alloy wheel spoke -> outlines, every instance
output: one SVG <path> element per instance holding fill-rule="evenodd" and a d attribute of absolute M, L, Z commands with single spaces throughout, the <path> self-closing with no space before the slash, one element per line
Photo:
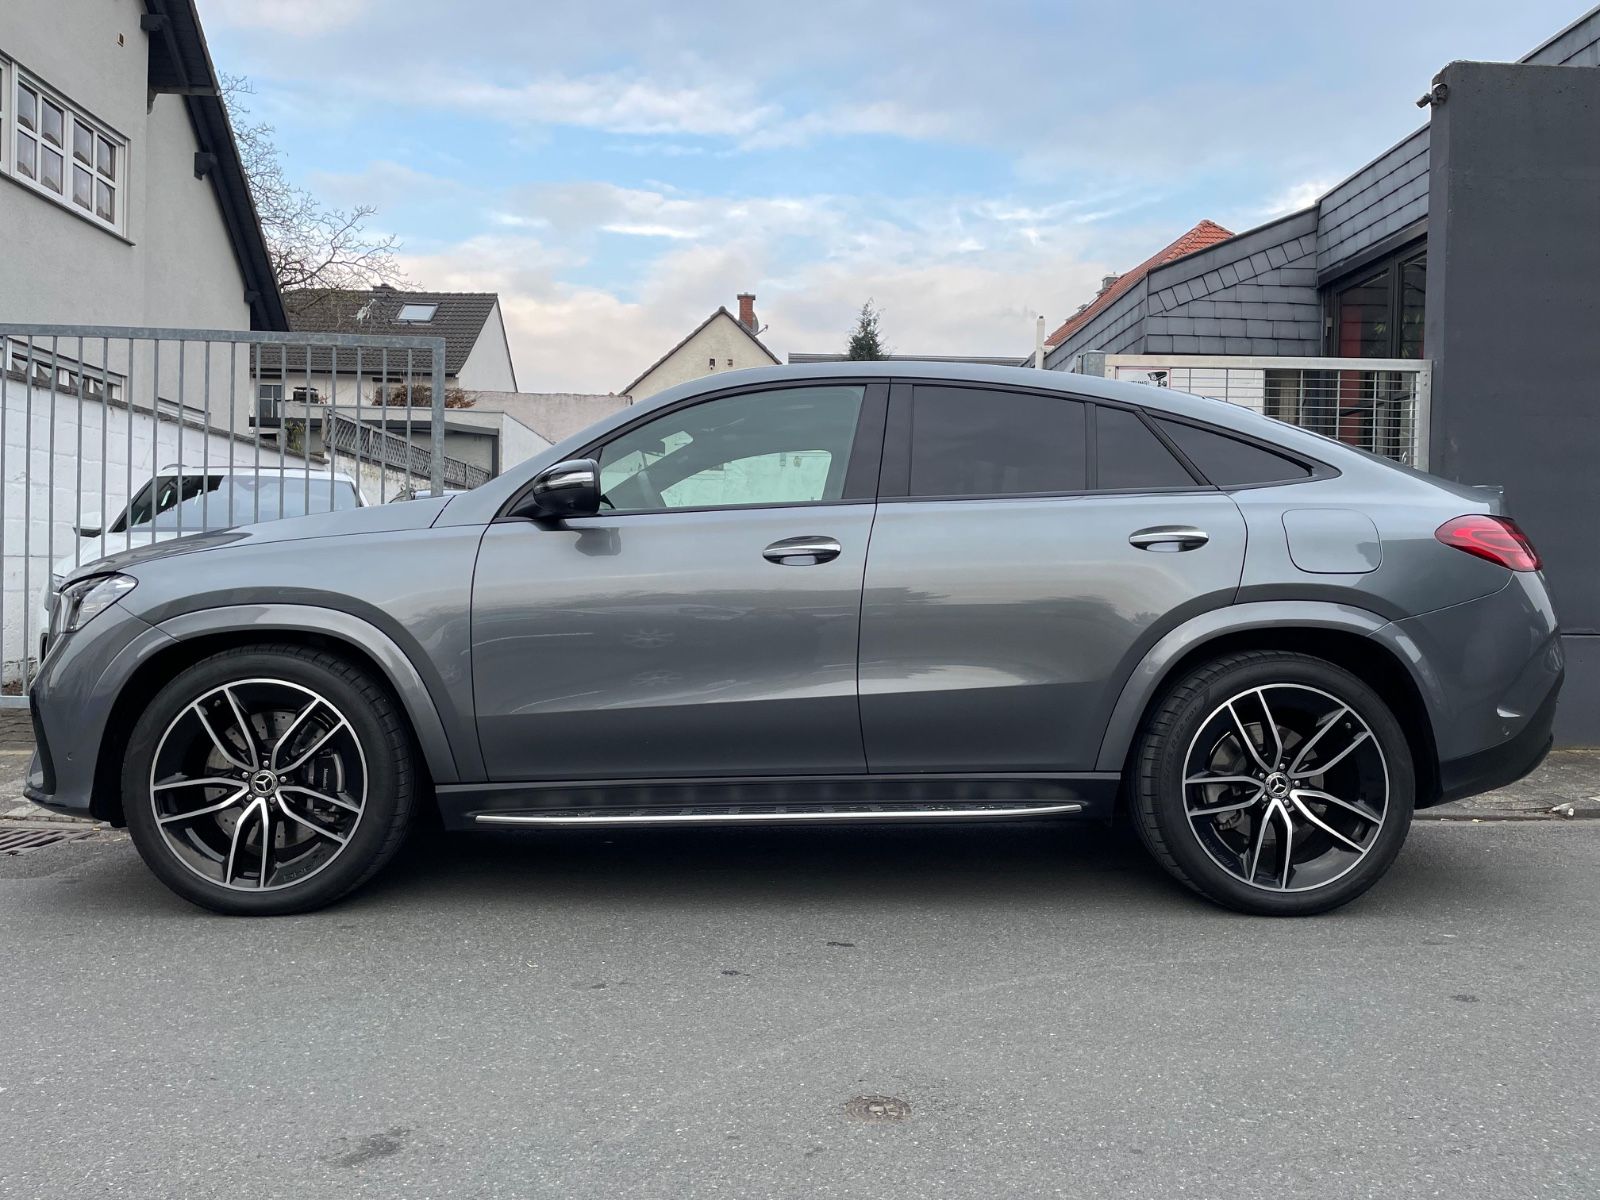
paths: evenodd
<path fill-rule="evenodd" d="M 235 874 L 235 862 L 244 831 L 251 816 L 263 802 L 258 798 L 251 802 L 240 816 L 233 830 L 222 880 L 223 884 L 230 884 Z"/>
<path fill-rule="evenodd" d="M 1304 818 L 1328 835 L 1349 849 L 1359 852 L 1364 851 L 1365 847 L 1334 828 L 1315 814 L 1303 801 L 1296 799 L 1295 806 Z"/>
<path fill-rule="evenodd" d="M 291 763 L 283 765 L 277 769 L 280 774 L 288 774 L 297 769 L 312 757 L 337 733 L 345 727 L 346 723 L 342 717 L 329 728 L 304 752 Z"/>
<path fill-rule="evenodd" d="M 1276 766 L 1282 763 L 1284 756 L 1284 747 L 1281 733 L 1267 701 L 1265 688 L 1258 688 L 1255 693 L 1262 710 L 1265 721 L 1266 729 L 1271 733 L 1276 750 L 1272 765 Z"/>
<path fill-rule="evenodd" d="M 237 723 L 244 743 L 246 753 L 253 763 L 258 757 L 259 753 L 257 749 L 255 732 L 238 701 L 229 687 L 221 689 Z"/>
<path fill-rule="evenodd" d="M 1291 869 L 1295 829 L 1289 808 L 1278 801 L 1277 808 L 1282 818 L 1285 829 L 1285 837 L 1282 849 L 1282 864 L 1280 884 L 1280 890 L 1288 890 Z"/>
<path fill-rule="evenodd" d="M 1263 772 L 1270 771 L 1270 767 L 1264 760 L 1237 711 L 1231 699 L 1225 705 L 1236 727 L 1238 735 L 1243 747 L 1251 758 Z"/>
<path fill-rule="evenodd" d="M 1336 805 L 1375 825 L 1382 823 L 1382 815 L 1358 802 L 1348 801 L 1328 792 L 1316 789 L 1296 788 L 1291 793 L 1292 797 L 1298 800 L 1309 800 Z"/>
<path fill-rule="evenodd" d="M 1208 784 L 1236 784 L 1260 787 L 1260 778 L 1252 775 L 1224 774 L 1218 775 L 1206 774 L 1186 778 L 1184 782 L 1186 786 L 1196 786 Z"/>
<path fill-rule="evenodd" d="M 351 813 L 358 813 L 362 810 L 359 805 L 352 803 L 337 796 L 299 785 L 281 784 L 279 791 L 284 792 L 292 792 L 305 795 L 315 800 L 335 806 Z"/>
<path fill-rule="evenodd" d="M 1341 705 L 1332 715 L 1322 722 L 1314 734 L 1301 746 L 1288 770 L 1291 775 L 1299 771 L 1307 755 L 1311 753 L 1324 737 L 1350 710 L 1347 706 Z"/>
<path fill-rule="evenodd" d="M 263 800 L 261 807 L 261 849 L 260 872 L 256 887 L 264 889 L 267 885 L 269 870 L 269 855 L 273 834 L 270 817 L 271 809 L 270 804 Z"/>
<path fill-rule="evenodd" d="M 329 829 L 294 812 L 280 794 L 278 798 L 278 806 L 283 815 L 291 820 L 324 837 L 335 842 L 342 847 L 349 839 Z"/>
<path fill-rule="evenodd" d="M 241 781 L 236 778 L 211 776 L 169 781 L 152 785 L 152 791 L 167 791 L 185 787 L 204 786 L 225 786 L 238 787 Z"/>
<path fill-rule="evenodd" d="M 1303 769 L 1297 773 L 1290 773 L 1295 778 L 1311 778 L 1323 775 L 1335 767 L 1372 735 L 1366 730 L 1362 730 L 1338 753 L 1328 760 L 1308 769 Z"/>
<path fill-rule="evenodd" d="M 1277 806 L 1277 800 L 1269 800 L 1265 809 L 1257 823 L 1253 840 L 1253 846 L 1250 853 L 1247 875 L 1247 881 L 1254 881 L 1256 876 L 1267 830 Z"/>
<path fill-rule="evenodd" d="M 244 798 L 249 790 L 242 788 L 221 801 L 192 811 L 157 817 L 158 823 L 162 825 L 173 824 L 224 811 Z M 232 783 L 236 781 L 220 781 Z"/>
<path fill-rule="evenodd" d="M 1246 800 L 1221 805 L 1211 806 L 1192 807 L 1187 809 L 1187 814 L 1191 819 L 1219 815 L 1252 807 L 1259 803 L 1265 794 L 1264 790 L 1258 790 Z"/>
<path fill-rule="evenodd" d="M 278 754 L 286 746 L 302 724 L 323 702 L 320 697 L 314 697 L 293 719 L 288 726 L 275 742 L 269 756 L 269 764 L 274 771 L 278 770 Z"/>
<path fill-rule="evenodd" d="M 201 703 L 197 701 L 189 707 L 194 713 L 218 752 L 232 765 L 247 773 L 254 769 L 253 764 L 241 761 L 215 729 L 202 708 Z"/>

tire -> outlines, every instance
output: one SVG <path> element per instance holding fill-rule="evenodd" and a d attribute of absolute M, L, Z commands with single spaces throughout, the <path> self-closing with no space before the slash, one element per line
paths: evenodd
<path fill-rule="evenodd" d="M 198 905 L 228 915 L 276 915 L 311 911 L 326 906 L 366 882 L 391 859 L 405 838 L 421 788 L 410 730 L 395 700 L 370 674 L 335 653 L 281 643 L 226 650 L 188 667 L 161 690 L 134 726 L 122 771 L 124 811 L 131 838 L 145 863 L 173 892 Z"/>
<path fill-rule="evenodd" d="M 1326 661 L 1294 652 L 1254 651 L 1227 655 L 1201 665 L 1171 686 L 1148 715 L 1134 750 L 1130 801 L 1133 824 L 1146 849 L 1176 879 L 1221 906 L 1256 915 L 1301 916 L 1329 911 L 1359 897 L 1390 868 L 1407 837 L 1415 801 L 1414 765 L 1406 736 L 1388 706 L 1360 678 Z"/>

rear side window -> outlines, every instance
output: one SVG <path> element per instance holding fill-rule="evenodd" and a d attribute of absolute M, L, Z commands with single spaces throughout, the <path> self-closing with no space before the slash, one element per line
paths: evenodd
<path fill-rule="evenodd" d="M 1158 419 L 1157 424 L 1212 484 L 1223 487 L 1296 481 L 1310 476 L 1309 468 L 1293 460 L 1253 444 L 1211 430 Z"/>
<path fill-rule="evenodd" d="M 910 436 L 910 496 L 979 496 L 1080 491 L 1086 488 L 1085 409 L 1081 402 L 1058 397 L 970 388 L 918 387 L 914 391 Z"/>
<path fill-rule="evenodd" d="M 1096 414 L 1096 443 L 1097 487 L 1102 490 L 1154 489 L 1196 486 L 1189 473 L 1160 440 L 1134 412 L 1099 405 Z"/>

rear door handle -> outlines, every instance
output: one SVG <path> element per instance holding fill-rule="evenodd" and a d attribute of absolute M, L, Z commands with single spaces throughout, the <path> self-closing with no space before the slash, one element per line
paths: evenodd
<path fill-rule="evenodd" d="M 1176 552 L 1192 550 L 1202 546 L 1208 542 L 1210 536 L 1200 529 L 1189 526 L 1157 526 L 1139 530 L 1129 536 L 1129 543 L 1136 548 L 1158 552 Z"/>
<path fill-rule="evenodd" d="M 781 565 L 814 565 L 831 561 L 841 553 L 841 544 L 835 539 L 823 536 L 807 535 L 780 540 L 764 548 L 763 555 L 768 561 Z"/>

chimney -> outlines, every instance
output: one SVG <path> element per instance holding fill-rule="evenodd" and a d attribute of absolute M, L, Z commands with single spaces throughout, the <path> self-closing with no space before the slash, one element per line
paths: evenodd
<path fill-rule="evenodd" d="M 738 320 L 753 335 L 760 333 L 754 307 L 756 296 L 752 293 L 740 293 L 737 297 L 739 308 Z"/>
<path fill-rule="evenodd" d="M 1116 274 L 1111 274 L 1103 277 L 1100 290 L 1097 294 L 1102 295 L 1112 287 L 1118 280 L 1120 276 Z"/>

